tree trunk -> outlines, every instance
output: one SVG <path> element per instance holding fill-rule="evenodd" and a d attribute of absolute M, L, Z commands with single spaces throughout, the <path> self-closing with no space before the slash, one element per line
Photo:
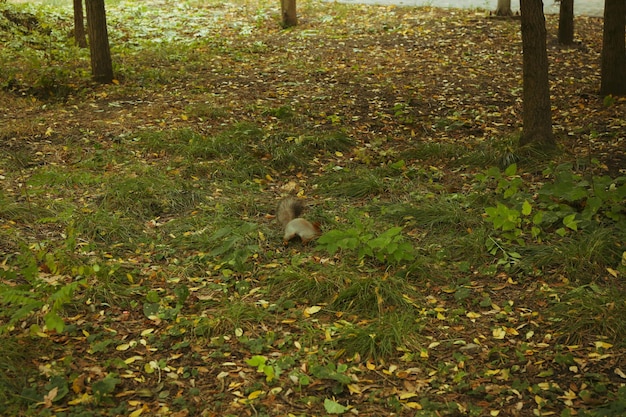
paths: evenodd
<path fill-rule="evenodd" d="M 558 40 L 560 44 L 567 45 L 572 45 L 574 41 L 573 42 L 574 32 L 574 0 L 560 0 L 559 22 L 558 33 Z"/>
<path fill-rule="evenodd" d="M 495 13 L 496 16 L 512 16 L 513 14 L 512 10 L 511 9 L 511 0 L 498 0 L 497 5 L 497 7 Z"/>
<path fill-rule="evenodd" d="M 84 16 L 82 4 L 82 0 L 73 0 L 74 24 L 74 36 L 76 44 L 81 48 L 87 48 L 87 43 L 84 22 Z"/>
<path fill-rule="evenodd" d="M 605 0 L 604 14 L 603 39 L 601 67 L 601 83 L 600 94 L 604 96 L 609 95 L 626 95 L 626 49 L 625 40 L 626 18 L 626 0 Z"/>
<path fill-rule="evenodd" d="M 523 132 L 520 141 L 520 147 L 529 144 L 544 148 L 550 148 L 555 146 L 555 141 L 552 130 L 550 96 L 548 74 L 548 63 L 546 45 L 546 32 L 545 19 L 543 11 L 543 2 L 539 0 L 520 0 L 523 58 Z"/>
<path fill-rule="evenodd" d="M 104 0 L 86 0 L 86 7 L 88 28 L 92 73 L 92 77 L 96 82 L 105 83 L 111 83 L 113 79 L 113 73 L 106 21 L 106 16 Z"/>
<path fill-rule="evenodd" d="M 296 0 L 281 0 L 282 18 L 282 24 L 284 28 L 295 26 L 297 25 Z"/>

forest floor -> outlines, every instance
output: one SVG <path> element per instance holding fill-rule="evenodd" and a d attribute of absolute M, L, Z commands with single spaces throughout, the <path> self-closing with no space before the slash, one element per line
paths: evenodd
<path fill-rule="evenodd" d="M 598 96 L 602 20 L 576 17 L 576 44 L 567 48 L 556 43 L 557 16 L 547 18 L 554 132 L 559 150 L 548 156 L 517 148 L 521 127 L 521 40 L 519 21 L 490 19 L 485 11 L 348 5 L 311 2 L 299 4 L 299 26 L 283 31 L 274 2 L 153 1 L 106 4 L 116 81 L 109 86 L 91 83 L 88 52 L 72 46 L 72 17 L 68 8 L 0 4 L 0 332 L 0 415 L 322 416 L 340 414 L 370 416 L 596 416 L 621 415 L 626 408 L 626 226 L 626 99 Z M 278 200 L 295 194 L 308 204 L 307 218 L 321 223 L 324 234 L 315 244 L 284 243 L 274 216 Z"/>

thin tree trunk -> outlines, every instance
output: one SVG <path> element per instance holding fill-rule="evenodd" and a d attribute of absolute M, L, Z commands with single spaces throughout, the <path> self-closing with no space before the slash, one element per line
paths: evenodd
<path fill-rule="evenodd" d="M 512 10 L 511 9 L 511 0 L 498 0 L 497 5 L 497 7 L 495 13 L 496 16 L 512 16 L 513 14 Z"/>
<path fill-rule="evenodd" d="M 113 79 L 113 73 L 106 21 L 106 16 L 104 0 L 86 0 L 86 5 L 88 28 L 91 59 L 92 77 L 96 81 L 102 83 L 111 83 Z"/>
<path fill-rule="evenodd" d="M 520 142 L 521 146 L 531 144 L 545 148 L 555 147 L 555 141 L 552 130 L 550 96 L 548 74 L 548 63 L 546 45 L 546 33 L 545 18 L 543 12 L 543 2 L 539 0 L 520 0 L 522 38 L 523 52 L 523 132 Z"/>
<path fill-rule="evenodd" d="M 574 0 L 560 0 L 559 22 L 558 33 L 558 37 L 559 43 L 566 45 L 570 45 L 574 43 Z"/>
<path fill-rule="evenodd" d="M 626 0 L 605 0 L 604 17 L 603 41 L 601 67 L 601 83 L 600 94 L 604 96 L 609 95 L 626 95 L 626 49 L 625 40 L 626 18 Z"/>
<path fill-rule="evenodd" d="M 284 28 L 295 26 L 297 25 L 296 0 L 281 0 L 282 20 L 282 24 Z"/>
<path fill-rule="evenodd" d="M 85 28 L 84 21 L 84 15 L 82 3 L 82 0 L 73 0 L 74 26 L 74 36 L 76 44 L 81 48 L 86 48 L 87 44 Z"/>

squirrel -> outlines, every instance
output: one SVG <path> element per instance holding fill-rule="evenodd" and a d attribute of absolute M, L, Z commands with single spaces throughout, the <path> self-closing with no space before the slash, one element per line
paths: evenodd
<path fill-rule="evenodd" d="M 318 222 L 312 223 L 303 218 L 299 217 L 304 208 L 302 202 L 294 198 L 290 197 L 281 201 L 278 206 L 276 214 L 277 219 L 284 229 L 284 236 L 283 241 L 286 246 L 295 236 L 299 236 L 303 244 L 306 244 L 322 233 Z"/>

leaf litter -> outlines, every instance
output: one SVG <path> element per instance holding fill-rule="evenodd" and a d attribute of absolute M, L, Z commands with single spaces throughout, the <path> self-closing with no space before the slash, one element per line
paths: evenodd
<path fill-rule="evenodd" d="M 492 275 L 460 268 L 458 280 L 425 277 L 402 288 L 402 299 L 391 302 L 382 291 L 389 280 L 381 264 L 357 264 L 342 252 L 329 257 L 308 248 L 280 248 L 278 234 L 263 213 L 272 212 L 266 202 L 288 189 L 315 196 L 315 179 L 363 165 L 371 170 L 427 144 L 462 146 L 469 152 L 493 141 L 519 134 L 521 107 L 521 46 L 518 22 L 486 19 L 483 11 L 303 3 L 299 27 L 281 31 L 274 3 L 121 3 L 107 10 L 118 80 L 111 86 L 95 86 L 81 78 L 68 81 L 68 93 L 59 100 L 43 86 L 31 91 L 29 73 L 15 74 L 10 88 L 2 90 L 2 209 L 0 219 L 3 270 L 9 271 L 24 244 L 36 253 L 36 269 L 51 285 L 85 276 L 90 284 L 79 289 L 65 315 L 66 332 L 49 331 L 31 314 L 11 327 L 10 333 L 32 356 L 41 376 L 21 393 L 38 399 L 25 414 L 95 412 L 101 415 L 313 415 L 354 413 L 364 415 L 572 415 L 603 404 L 624 382 L 623 347 L 597 338 L 592 327 L 586 336 L 570 343 L 543 310 L 562 295 L 569 279 L 544 271 L 526 280 L 504 271 Z M 554 127 L 565 152 L 575 158 L 598 157 L 602 168 L 615 175 L 623 172 L 624 100 L 618 99 L 608 107 L 598 97 L 601 20 L 576 17 L 577 46 L 565 49 L 555 44 L 556 17 L 548 17 Z M 262 170 L 250 180 L 223 181 L 229 173 L 238 142 L 255 138 L 251 153 L 268 162 L 273 149 L 260 147 L 275 134 L 293 144 L 339 131 L 355 143 L 350 149 L 332 152 L 316 151 L 305 169 Z M 343 351 L 339 344 L 347 334 L 354 339 L 377 320 L 354 307 L 359 299 L 336 300 L 338 290 L 363 276 L 383 277 L 365 292 L 383 317 L 410 311 L 420 334 L 379 356 Z M 475 168 L 458 163 L 464 155 L 455 149 L 443 159 L 438 153 L 406 159 L 405 164 L 425 167 L 424 191 L 462 192 Z M 323 298 L 284 300 L 276 276 L 294 277 L 308 274 Z M 205 139 L 218 137 L 234 125 L 238 128 L 222 142 L 214 140 L 218 158 L 192 157 L 208 151 Z M 339 225 L 348 207 L 326 200 Z M 360 208 L 367 200 L 341 199 L 342 204 Z M 204 222 L 213 216 L 224 221 L 222 230 Z M 382 201 L 399 197 L 392 188 L 378 196 Z M 153 186 L 139 182 L 143 174 L 160 181 Z M 376 334 L 365 334 L 365 343 L 377 344 Z M 123 182 L 130 196 L 114 194 Z M 429 231 L 415 230 L 416 239 Z M 191 150 L 197 140 L 203 149 Z"/>

